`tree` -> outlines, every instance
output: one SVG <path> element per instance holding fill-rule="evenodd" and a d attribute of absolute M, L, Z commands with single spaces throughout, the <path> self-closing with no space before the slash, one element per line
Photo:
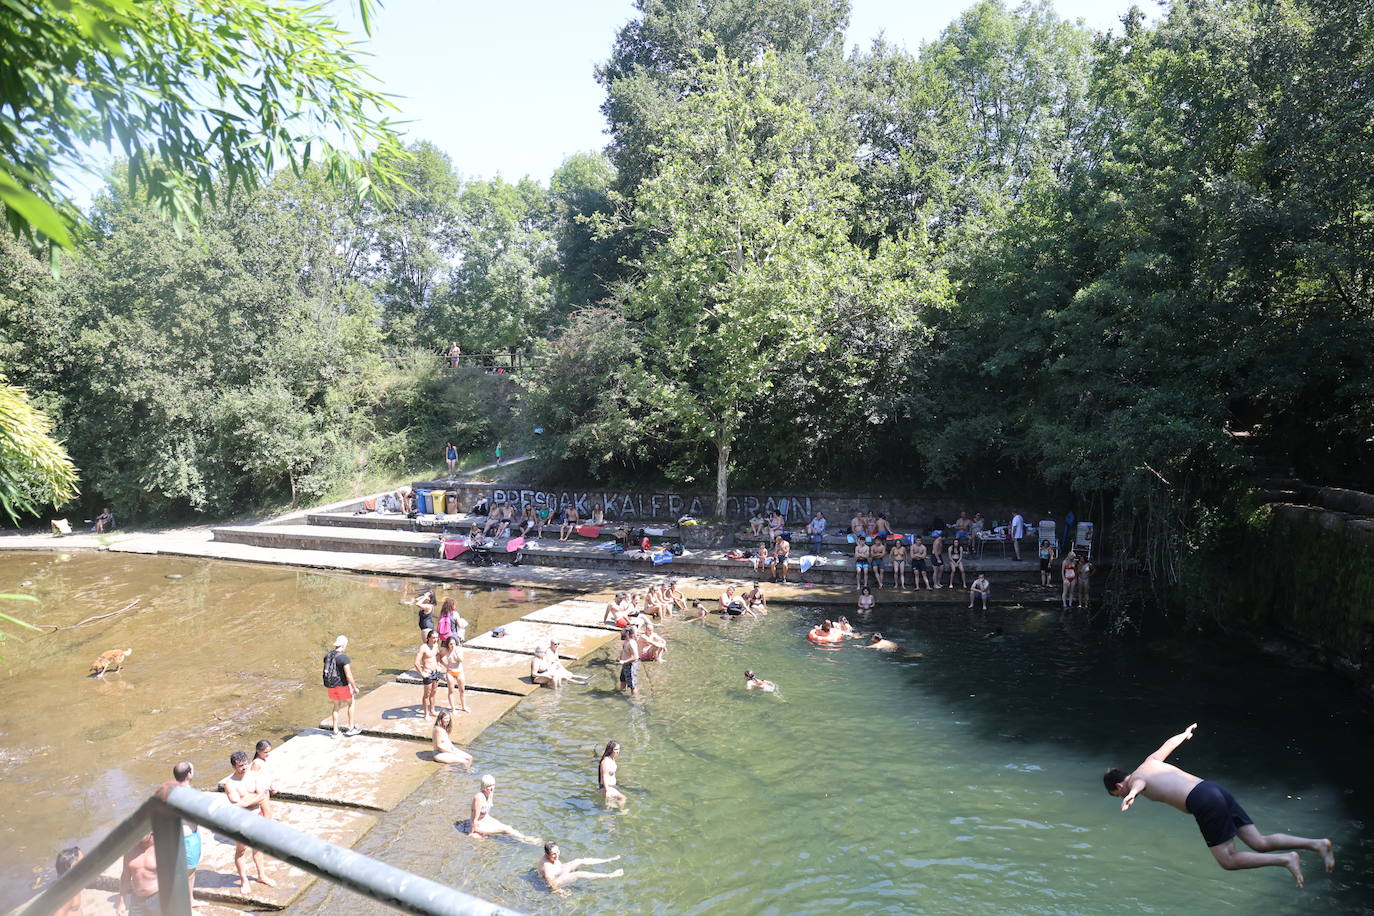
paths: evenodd
<path fill-rule="evenodd" d="M 381 93 L 364 85 L 365 74 L 344 34 L 322 7 L 269 0 L 30 0 L 6 4 L 0 27 L 0 125 L 0 195 L 11 230 L 69 247 L 81 218 L 62 187 L 62 170 L 83 167 L 89 145 L 116 145 L 128 159 L 127 181 L 164 212 L 183 222 L 197 217 L 204 202 L 241 186 L 253 188 L 282 164 L 297 170 L 317 160 L 332 178 L 347 178 L 363 190 L 391 183 L 401 151 L 395 129 L 381 114 L 393 107 Z M 358 0 L 365 29 L 369 26 L 375 0 Z"/>
<path fill-rule="evenodd" d="M 552 275 L 555 268 L 555 249 L 550 227 L 552 216 L 548 192 L 528 177 L 513 184 L 498 178 L 466 183 L 459 201 L 458 262 L 450 274 L 446 298 L 434 315 L 429 328 L 442 339 L 456 338 L 467 352 L 527 348 L 542 336 L 555 317 L 552 298 Z"/>
<path fill-rule="evenodd" d="M 619 272 L 614 249 L 609 240 L 597 236 L 592 220 L 599 215 L 609 215 L 615 208 L 610 194 L 615 177 L 614 168 L 603 153 L 581 153 L 566 158 L 550 179 L 550 194 L 554 210 L 558 262 L 556 274 L 555 293 L 560 307 L 570 309 L 590 306 L 606 299 L 610 292 L 609 286 Z"/>
<path fill-rule="evenodd" d="M 768 51 L 757 62 L 742 63 L 717 56 L 680 75 L 694 89 L 666 116 L 656 170 L 640 187 L 630 225 L 647 247 L 627 299 L 627 316 L 643 325 L 642 361 L 653 388 L 647 400 L 659 408 L 658 423 L 671 425 L 685 443 L 706 442 L 715 452 L 717 512 L 724 512 L 734 443 L 745 422 L 766 401 L 792 398 L 798 393 L 779 384 L 796 365 L 814 370 L 808 384 L 824 387 L 837 376 L 852 373 L 861 357 L 860 341 L 879 325 L 896 337 L 914 329 L 924 306 L 939 300 L 941 287 L 912 254 L 920 248 L 909 238 L 882 244 L 874 255 L 851 242 L 848 216 L 855 198 L 853 148 L 846 140 L 826 133 L 804 107 L 782 96 L 778 57 Z"/>
<path fill-rule="evenodd" d="M 16 524 L 21 514 L 35 514 L 42 503 L 56 506 L 76 496 L 76 470 L 66 452 L 51 436 L 51 421 L 31 404 L 23 391 L 11 385 L 0 374 L 0 508 Z"/>

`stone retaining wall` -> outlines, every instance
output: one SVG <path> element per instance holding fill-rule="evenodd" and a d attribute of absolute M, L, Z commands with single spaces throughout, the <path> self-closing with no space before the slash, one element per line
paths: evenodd
<path fill-rule="evenodd" d="M 855 508 L 884 513 L 895 525 L 931 529 L 936 518 L 947 524 L 957 518 L 961 510 L 982 513 L 988 520 L 1009 521 L 1017 507 L 999 504 L 981 506 L 940 494 L 911 499 L 879 495 L 849 495 L 782 491 L 771 493 L 738 493 L 728 497 L 724 518 L 738 523 L 747 520 L 757 508 L 767 514 L 776 509 L 783 512 L 790 525 L 804 525 L 818 510 L 824 513 L 832 526 L 846 526 Z M 685 515 L 701 518 L 716 516 L 713 494 L 688 491 L 648 491 L 605 489 L 540 488 L 517 483 L 507 484 L 450 483 L 446 481 L 419 481 L 414 487 L 456 492 L 465 511 L 485 497 L 491 501 L 556 508 L 575 504 L 585 518 L 598 503 L 605 507 L 608 519 L 639 521 L 671 521 Z M 1034 508 L 1022 506 L 1028 525 L 1052 516 Z"/>

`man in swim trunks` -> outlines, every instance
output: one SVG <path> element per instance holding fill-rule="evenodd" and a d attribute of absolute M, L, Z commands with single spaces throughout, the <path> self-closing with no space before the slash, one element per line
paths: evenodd
<path fill-rule="evenodd" d="M 641 648 L 635 637 L 635 627 L 628 627 L 621 631 L 621 640 L 619 658 L 620 669 L 619 676 L 620 691 L 629 690 L 631 698 L 639 699 L 638 680 Z"/>
<path fill-rule="evenodd" d="M 157 865 L 152 832 L 149 832 L 125 853 L 120 881 L 119 896 L 116 900 L 115 912 L 121 916 L 160 916 L 162 911 L 158 895 Z"/>
<path fill-rule="evenodd" d="M 422 682 L 422 717 L 428 719 L 435 715 L 435 700 L 438 684 L 442 681 L 446 681 L 446 675 L 438 660 L 439 642 L 438 634 L 433 630 L 427 630 L 424 635 L 424 641 L 416 653 L 413 666 Z"/>
<path fill-rule="evenodd" d="M 584 858 L 560 861 L 561 852 L 557 844 L 550 842 L 544 844 L 544 854 L 539 865 L 539 871 L 551 890 L 558 890 L 565 885 L 580 879 L 614 878 L 624 876 L 623 868 L 610 873 L 589 872 L 580 870 L 583 866 L 606 864 L 620 859 L 619 855 L 604 859 Z"/>
<path fill-rule="evenodd" d="M 183 846 L 187 869 L 189 891 L 194 891 L 196 870 L 202 857 L 202 840 L 198 825 L 188 820 L 183 820 Z M 194 774 L 193 765 L 186 760 L 175 764 L 172 773 L 177 786 L 189 787 Z"/>
<path fill-rule="evenodd" d="M 984 574 L 980 572 L 971 587 L 969 592 L 970 598 L 968 607 L 973 608 L 976 601 L 981 601 L 982 610 L 986 611 L 988 598 L 990 594 L 990 585 L 989 581 Z"/>
<path fill-rule="evenodd" d="M 1191 736 L 1197 726 L 1195 722 L 1183 732 L 1170 738 L 1129 775 L 1113 767 L 1104 774 L 1103 781 L 1109 794 L 1122 799 L 1121 812 L 1129 810 L 1137 796 L 1143 793 L 1150 800 L 1165 803 L 1194 816 L 1209 850 L 1222 868 L 1228 870 L 1275 866 L 1285 867 L 1293 874 L 1299 889 L 1305 884 L 1298 853 L 1270 854 L 1270 850 L 1306 849 L 1321 855 L 1328 874 L 1336 863 L 1330 839 L 1312 839 L 1280 834 L 1262 835 L 1230 792 L 1214 782 L 1197 777 L 1165 762 L 1166 758 Z M 1255 852 L 1234 849 L 1236 836 Z"/>
<path fill-rule="evenodd" d="M 271 791 L 258 785 L 257 776 L 248 770 L 249 757 L 246 752 L 239 750 L 231 753 L 230 762 L 234 774 L 223 782 L 224 793 L 229 803 L 261 816 L 261 803 L 269 797 Z M 240 879 L 242 891 L 248 892 L 249 888 L 246 860 L 251 856 L 256 870 L 258 882 L 268 887 L 275 886 L 275 882 L 265 877 L 263 856 L 261 852 L 242 843 L 235 844 L 234 862 Z"/>

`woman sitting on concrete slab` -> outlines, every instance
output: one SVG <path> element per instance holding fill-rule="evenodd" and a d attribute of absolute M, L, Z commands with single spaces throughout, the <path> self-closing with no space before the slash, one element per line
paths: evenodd
<path fill-rule="evenodd" d="M 452 720 L 450 712 L 441 710 L 437 714 L 432 734 L 434 749 L 433 759 L 438 763 L 471 766 L 474 757 L 462 750 L 455 747 L 451 737 L 451 728 Z"/>

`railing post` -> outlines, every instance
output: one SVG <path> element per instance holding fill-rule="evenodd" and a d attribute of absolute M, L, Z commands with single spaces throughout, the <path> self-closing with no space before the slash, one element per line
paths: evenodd
<path fill-rule="evenodd" d="M 178 813 L 164 803 L 159 803 L 152 809 L 151 816 L 157 865 L 158 893 L 162 916 L 192 916 L 192 906 L 182 828 L 182 819 Z"/>

